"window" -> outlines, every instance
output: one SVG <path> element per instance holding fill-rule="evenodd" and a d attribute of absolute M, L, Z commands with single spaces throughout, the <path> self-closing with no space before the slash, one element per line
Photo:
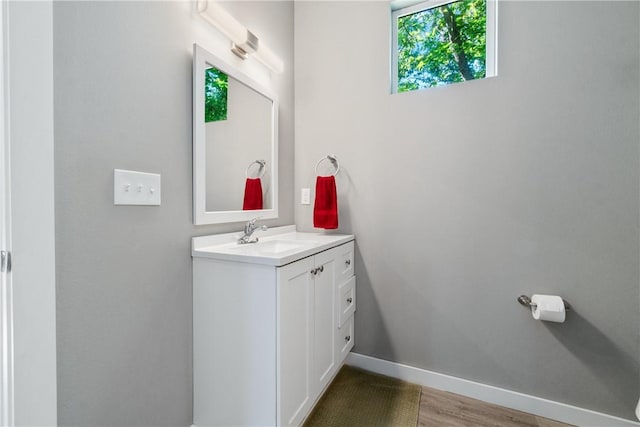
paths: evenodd
<path fill-rule="evenodd" d="M 393 36 L 393 72 L 392 76 L 393 92 L 404 92 L 470 80 L 479 79 L 496 75 L 496 0 L 426 1 L 406 7 L 400 7 L 401 0 L 396 0 L 392 5 L 392 14 Z"/>

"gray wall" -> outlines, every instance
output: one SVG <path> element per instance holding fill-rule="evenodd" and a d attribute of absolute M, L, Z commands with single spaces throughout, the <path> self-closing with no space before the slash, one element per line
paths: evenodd
<path fill-rule="evenodd" d="M 499 70 L 495 78 L 404 94 L 389 95 L 389 5 L 385 2 L 297 2 L 295 8 L 296 190 L 313 185 L 313 166 L 321 156 L 335 152 L 343 168 L 338 180 L 341 231 L 357 234 L 358 310 L 356 314 L 357 352 L 632 419 L 638 392 L 638 327 L 640 323 L 638 259 L 639 187 L 639 11 L 637 2 L 501 2 L 499 13 Z M 564 324 L 537 323 L 515 300 L 522 293 L 562 294 L 575 307 Z M 296 205 L 296 221 L 302 229 L 312 229 L 312 207 Z"/>
<path fill-rule="evenodd" d="M 191 45 L 194 41 L 213 51 L 229 43 L 193 13 L 191 2 L 55 2 L 54 7 L 54 48 L 57 312 L 59 425 L 149 425 L 186 426 L 191 424 L 192 399 L 191 365 L 192 307 L 190 241 L 191 236 L 239 230 L 240 224 L 196 227 L 192 226 L 191 165 Z M 293 5 L 287 1 L 232 4 L 232 14 L 266 40 L 285 62 L 285 73 L 273 77 L 272 86 L 280 100 L 280 165 L 293 164 L 293 88 L 292 59 Z M 162 173 L 162 207 L 113 206 L 113 168 Z M 280 219 L 266 222 L 273 226 L 293 223 L 293 170 L 283 167 L 280 176 Z M 262 69 L 254 63 L 240 64 L 247 73 Z"/>

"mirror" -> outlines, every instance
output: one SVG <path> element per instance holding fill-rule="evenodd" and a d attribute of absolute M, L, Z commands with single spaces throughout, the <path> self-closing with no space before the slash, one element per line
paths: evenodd
<path fill-rule="evenodd" d="M 195 225 L 245 221 L 255 217 L 274 218 L 278 216 L 277 205 L 277 99 L 271 92 L 246 75 L 194 43 L 193 78 L 193 172 L 194 220 Z"/>

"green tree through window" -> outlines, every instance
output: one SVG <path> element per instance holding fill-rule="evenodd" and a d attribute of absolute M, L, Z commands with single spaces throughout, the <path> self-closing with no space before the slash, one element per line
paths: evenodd
<path fill-rule="evenodd" d="M 486 76 L 486 0 L 462 0 L 456 2 L 398 17 L 397 39 L 398 43 L 398 92 L 402 92 L 481 78 Z"/>
<path fill-rule="evenodd" d="M 228 82 L 228 75 L 214 68 L 210 68 L 205 71 L 205 122 L 219 121 L 227 119 L 227 104 Z"/>

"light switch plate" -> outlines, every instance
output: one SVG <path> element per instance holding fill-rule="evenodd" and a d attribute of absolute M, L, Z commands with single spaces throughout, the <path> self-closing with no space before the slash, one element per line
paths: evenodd
<path fill-rule="evenodd" d="M 304 205 L 309 205 L 310 203 L 310 189 L 308 188 L 302 188 L 301 191 L 301 204 Z"/>
<path fill-rule="evenodd" d="M 157 174 L 114 169 L 114 205 L 161 205 L 161 176 Z"/>

